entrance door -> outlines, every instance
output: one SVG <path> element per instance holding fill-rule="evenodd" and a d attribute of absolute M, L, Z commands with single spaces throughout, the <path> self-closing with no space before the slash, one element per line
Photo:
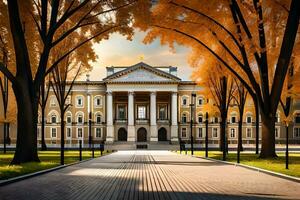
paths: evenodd
<path fill-rule="evenodd" d="M 165 128 L 160 128 L 158 131 L 158 141 L 167 141 L 167 132 Z"/>
<path fill-rule="evenodd" d="M 120 128 L 118 131 L 118 141 L 127 141 L 127 132 L 125 128 Z"/>
<path fill-rule="evenodd" d="M 137 142 L 147 142 L 147 130 L 144 128 L 139 128 L 137 132 Z"/>

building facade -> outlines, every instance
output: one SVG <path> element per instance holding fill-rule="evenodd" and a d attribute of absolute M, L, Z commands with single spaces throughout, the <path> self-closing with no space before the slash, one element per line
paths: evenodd
<path fill-rule="evenodd" d="M 107 67 L 107 76 L 101 81 L 90 81 L 88 77 L 86 81 L 76 81 L 73 87 L 72 91 L 67 99 L 67 103 L 72 105 L 68 109 L 65 115 L 66 128 L 65 133 L 66 146 L 75 146 L 81 141 L 85 146 L 92 142 L 96 144 L 104 142 L 117 148 L 135 149 L 137 144 L 147 144 L 149 148 L 161 148 L 170 144 L 177 144 L 181 140 L 189 143 L 192 129 L 194 141 L 199 146 L 205 142 L 205 104 L 213 103 L 202 94 L 202 88 L 191 81 L 182 81 L 177 75 L 177 67 L 152 67 L 142 62 L 132 66 L 120 67 Z M 60 146 L 60 116 L 58 104 L 54 93 L 50 90 L 48 102 L 46 109 L 46 122 L 45 139 L 48 146 Z M 246 104 L 243 122 L 243 144 L 255 144 L 256 133 L 255 128 L 255 115 L 253 102 L 249 100 Z M 228 138 L 229 144 L 237 144 L 238 135 L 238 110 L 233 105 L 228 112 Z M 208 137 L 210 145 L 218 145 L 220 137 L 220 120 L 219 113 L 209 115 Z M 290 127 L 290 143 L 300 143 L 300 109 L 295 111 L 293 123 Z M 276 143 L 285 143 L 286 131 L 280 116 L 282 112 L 279 110 L 277 114 L 276 129 Z M 193 116 L 191 116 L 191 104 L 192 94 L 196 94 Z M 41 118 L 39 113 L 38 138 L 39 142 L 41 138 L 40 122 Z M 15 133 L 11 130 L 11 142 L 15 142 Z M 190 124 L 191 117 L 195 120 L 191 129 Z"/>

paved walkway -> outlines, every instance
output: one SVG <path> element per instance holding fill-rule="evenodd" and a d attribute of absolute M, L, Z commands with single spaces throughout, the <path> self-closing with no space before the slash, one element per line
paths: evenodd
<path fill-rule="evenodd" d="M 66 199 L 78 200 L 89 199 L 158 199 L 162 200 L 169 199 L 201 199 L 205 200 L 216 199 L 262 199 L 300 199 L 300 184 L 261 173 L 242 168 L 201 159 L 173 153 L 165 151 L 122 151 L 86 162 L 22 181 L 5 186 L 0 187 L 0 199 L 10 200 L 23 199 L 33 200 L 40 199 L 47 199 L 51 200 Z"/>

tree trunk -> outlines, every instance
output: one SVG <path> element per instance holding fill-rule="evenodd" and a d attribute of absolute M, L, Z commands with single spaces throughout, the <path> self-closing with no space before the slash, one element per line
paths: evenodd
<path fill-rule="evenodd" d="M 6 129 L 7 131 L 6 126 L 6 122 L 4 122 L 3 127 L 3 153 L 6 154 L 6 136 L 7 138 L 6 133 Z"/>
<path fill-rule="evenodd" d="M 64 165 L 64 145 L 65 141 L 64 137 L 65 133 L 64 129 L 65 129 L 64 114 L 64 112 L 61 112 L 61 165 Z"/>
<path fill-rule="evenodd" d="M 243 123 L 241 119 L 238 124 L 238 149 L 239 151 L 243 151 L 242 138 L 242 125 Z M 243 119 L 243 117 L 240 118 Z"/>
<path fill-rule="evenodd" d="M 271 115 L 261 114 L 262 124 L 262 142 L 261 147 L 260 158 L 272 158 L 277 157 L 275 149 L 275 117 L 271 117 L 274 115 Z"/>
<path fill-rule="evenodd" d="M 255 113 L 256 117 L 255 124 L 256 135 L 255 146 L 256 146 L 255 150 L 256 154 L 259 154 L 259 122 L 260 124 L 259 119 L 260 112 L 259 114 L 259 108 L 258 104 L 257 99 L 255 99 L 253 98 L 254 103 L 255 107 Z"/>
<path fill-rule="evenodd" d="M 14 94 L 15 92 L 18 113 L 17 114 L 17 139 L 16 148 L 13 160 L 12 160 L 11 164 L 18 164 L 22 163 L 35 161 L 39 162 L 37 147 L 37 117 L 38 103 L 37 98 L 33 99 L 29 98 L 31 97 L 29 91 L 32 91 L 32 89 L 26 81 L 19 80 L 20 82 L 19 87 L 15 87 L 13 84 Z"/>
<path fill-rule="evenodd" d="M 41 123 L 41 149 L 42 151 L 46 151 L 47 149 L 47 147 L 45 141 L 45 108 L 46 107 L 42 106 L 41 111 L 41 118 L 42 116 Z"/>
<path fill-rule="evenodd" d="M 224 147 L 225 148 L 224 144 L 226 143 L 224 143 L 226 131 L 226 119 L 221 119 L 222 121 L 220 123 L 220 141 L 219 145 L 220 151 L 223 151 Z"/>

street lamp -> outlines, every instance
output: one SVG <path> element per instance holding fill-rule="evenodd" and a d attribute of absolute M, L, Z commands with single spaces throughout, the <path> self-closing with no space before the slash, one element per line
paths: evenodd
<path fill-rule="evenodd" d="M 191 148 L 191 155 L 195 154 L 194 153 L 193 140 L 193 124 L 194 114 L 194 110 L 196 95 L 193 91 L 192 95 L 190 107 L 191 108 L 190 113 L 191 113 L 190 118 L 190 132 Z"/>

